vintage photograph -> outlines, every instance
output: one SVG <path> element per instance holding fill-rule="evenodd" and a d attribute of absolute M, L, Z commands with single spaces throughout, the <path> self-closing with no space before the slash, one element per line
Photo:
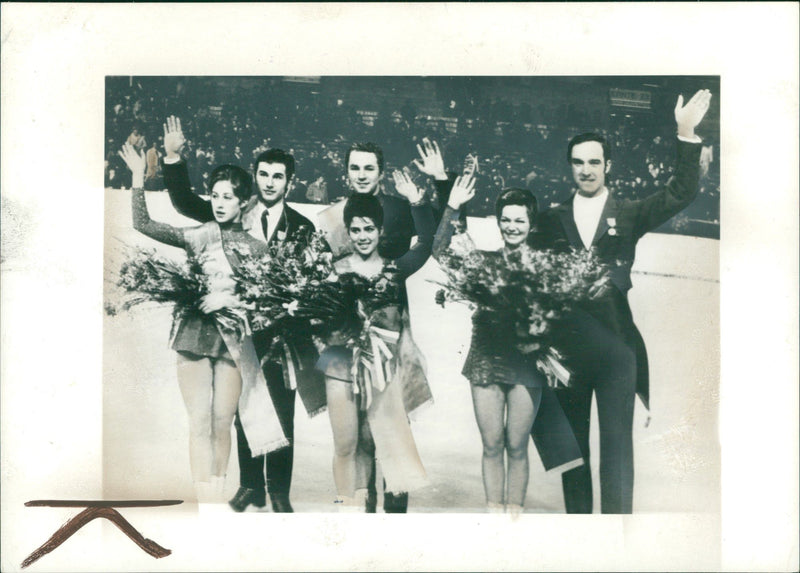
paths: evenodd
<path fill-rule="evenodd" d="M 690 76 L 504 77 L 357 77 L 327 76 L 213 77 L 108 76 L 105 81 L 105 198 L 103 380 L 103 480 L 105 497 L 186 498 L 202 511 L 407 513 L 551 513 L 720 512 L 720 454 L 717 433 L 719 385 L 720 77 Z"/>
<path fill-rule="evenodd" d="M 798 247 L 798 92 L 798 5 L 789 3 L 280 3 L 2 4 L 0 220 L 0 570 L 21 571 L 796 571 L 798 567 Z"/>

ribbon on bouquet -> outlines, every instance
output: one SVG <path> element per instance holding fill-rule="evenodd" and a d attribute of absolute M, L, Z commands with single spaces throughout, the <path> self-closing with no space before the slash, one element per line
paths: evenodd
<path fill-rule="evenodd" d="M 296 390 L 298 379 L 296 350 L 288 343 L 283 335 L 278 334 L 272 340 L 270 350 L 262 357 L 261 362 L 262 368 L 266 362 L 277 359 L 281 366 L 286 389 Z"/>
<path fill-rule="evenodd" d="M 363 322 L 361 344 L 354 348 L 352 373 L 354 394 L 360 394 L 360 406 L 366 413 L 375 448 L 375 453 L 385 480 L 385 491 L 393 493 L 407 492 L 429 484 L 427 476 L 418 452 L 405 409 L 401 384 L 394 380 L 396 373 L 392 367 L 400 356 L 400 332 L 372 324 L 375 315 L 368 317 L 359 301 L 358 313 Z"/>
<path fill-rule="evenodd" d="M 244 320 L 244 327 L 237 332 L 231 330 L 226 319 L 221 322 L 217 319 L 217 327 L 240 372 L 242 379 L 242 388 L 239 399 L 238 412 L 249 448 L 253 457 L 265 454 L 289 445 L 289 441 L 284 434 L 264 377 L 260 362 L 257 356 L 246 318 L 243 311 L 239 315 L 236 308 L 233 312 Z"/>
<path fill-rule="evenodd" d="M 537 359 L 536 364 L 538 368 L 547 378 L 548 384 L 551 388 L 557 388 L 558 384 L 569 387 L 571 376 L 571 371 L 562 364 L 563 357 L 555 348 L 549 348 L 541 357 Z"/>
<path fill-rule="evenodd" d="M 368 409 L 372 402 L 372 387 L 381 392 L 385 390 L 388 383 L 393 377 L 391 361 L 395 354 L 392 350 L 396 348 L 400 336 L 399 332 L 373 325 L 370 317 L 367 317 L 359 301 L 358 313 L 364 322 L 362 333 L 362 337 L 366 337 L 368 344 L 367 350 L 361 345 L 357 345 L 353 351 L 353 359 L 351 373 L 354 385 L 354 394 L 363 394 L 361 398 L 362 409 Z M 364 373 L 363 390 L 359 385 L 359 371 Z"/>

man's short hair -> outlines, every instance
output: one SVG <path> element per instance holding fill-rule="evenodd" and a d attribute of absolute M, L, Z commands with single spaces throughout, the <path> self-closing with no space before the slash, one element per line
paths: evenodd
<path fill-rule="evenodd" d="M 378 198 L 369 194 L 355 193 L 348 198 L 344 207 L 343 215 L 345 226 L 348 231 L 352 220 L 356 217 L 371 219 L 378 228 L 382 228 L 383 224 L 383 208 Z"/>
<path fill-rule="evenodd" d="M 268 163 L 282 163 L 285 167 L 287 182 L 290 182 L 295 172 L 295 160 L 293 156 L 281 149 L 273 148 L 259 154 L 255 160 L 253 166 L 253 172 L 257 174 L 258 166 L 261 162 Z"/>
<path fill-rule="evenodd" d="M 346 153 L 345 162 L 346 169 L 349 167 L 349 159 L 353 151 L 367 152 L 375 155 L 376 157 L 380 173 L 383 173 L 384 169 L 384 159 L 383 150 L 377 144 L 370 142 L 359 142 L 352 144 Z"/>
<path fill-rule="evenodd" d="M 226 181 L 230 182 L 235 196 L 242 201 L 247 201 L 252 196 L 253 188 L 253 180 L 249 173 L 240 167 L 229 164 L 225 164 L 219 166 L 212 171 L 209 180 L 208 188 L 210 193 L 216 183 L 222 181 Z"/>
<path fill-rule="evenodd" d="M 572 150 L 574 146 L 583 143 L 593 141 L 600 143 L 603 150 L 604 163 L 609 161 L 611 158 L 610 147 L 604 136 L 594 132 L 588 132 L 576 136 L 571 139 L 568 145 L 567 154 L 567 162 L 571 164 L 572 156 Z"/>
<path fill-rule="evenodd" d="M 528 215 L 531 228 L 535 225 L 538 208 L 536 199 L 532 192 L 526 189 L 516 188 L 507 188 L 502 191 L 498 197 L 495 204 L 496 217 L 498 222 L 500 221 L 504 207 L 510 205 L 519 205 L 525 207 Z"/>

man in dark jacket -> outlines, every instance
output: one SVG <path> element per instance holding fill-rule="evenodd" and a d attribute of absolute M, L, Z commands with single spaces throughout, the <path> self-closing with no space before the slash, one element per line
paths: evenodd
<path fill-rule="evenodd" d="M 537 222 L 538 231 L 530 237 L 534 247 L 561 250 L 592 248 L 609 268 L 607 285 L 589 302 L 570 314 L 556 335 L 575 373 L 570 387 L 558 389 L 557 393 L 580 446 L 585 464 L 562 474 L 566 508 L 568 513 L 591 513 L 593 508 L 592 482 L 589 458 L 589 432 L 592 395 L 596 395 L 600 433 L 600 463 L 601 509 L 603 513 L 632 513 L 633 461 L 632 426 L 635 394 L 639 394 L 645 406 L 649 407 L 647 356 L 642 338 L 634 323 L 626 294 L 632 285 L 630 277 L 637 242 L 646 233 L 661 225 L 692 202 L 698 191 L 700 140 L 693 131 L 708 110 L 711 93 L 701 89 L 684 107 L 681 95 L 674 111 L 677 124 L 677 162 L 674 176 L 662 190 L 641 200 L 625 201 L 615 199 L 605 185 L 605 177 L 610 168 L 609 146 L 601 135 L 590 133 L 577 136 L 568 144 L 567 157 L 578 190 L 568 201 L 541 214 Z"/>
<path fill-rule="evenodd" d="M 244 511 L 251 504 L 262 508 L 266 503 L 266 491 L 270 494 L 272 509 L 276 512 L 293 512 L 289 499 L 293 462 L 295 391 L 299 392 L 306 409 L 311 413 L 318 411 L 325 405 L 324 379 L 315 366 L 318 355 L 310 336 L 299 333 L 292 341 L 293 351 L 289 352 L 286 364 L 268 360 L 263 362 L 263 369 L 271 397 L 285 434 L 291 443 L 288 447 L 269 453 L 265 456 L 252 457 L 237 413 L 235 423 L 237 437 L 240 477 L 240 488 L 229 503 L 236 512 Z M 280 149 L 270 149 L 261 153 L 254 161 L 254 176 L 259 192 L 247 206 L 242 217 L 242 226 L 254 237 L 269 244 L 275 241 L 304 241 L 314 230 L 313 223 L 284 202 L 295 171 L 295 162 L 293 156 Z M 163 170 L 165 183 L 174 207 L 183 215 L 202 222 L 214 219 L 210 204 L 192 193 L 186 164 L 179 154 L 185 142 L 178 118 L 170 117 L 165 128 L 165 156 Z M 266 354 L 273 337 L 269 332 L 262 331 L 253 333 L 253 340 L 260 359 Z M 295 373 L 286 380 L 284 371 Z"/>

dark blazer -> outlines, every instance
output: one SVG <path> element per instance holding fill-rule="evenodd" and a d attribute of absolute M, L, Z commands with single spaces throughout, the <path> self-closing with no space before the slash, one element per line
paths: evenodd
<path fill-rule="evenodd" d="M 411 212 L 411 206 L 407 200 L 382 193 L 378 193 L 377 197 L 383 208 L 383 232 L 380 238 L 378 247 L 380 256 L 392 260 L 400 258 L 409 250 L 412 238 L 416 232 Z"/>
<path fill-rule="evenodd" d="M 324 404 L 324 386 L 320 388 L 321 381 L 315 368 L 318 353 L 310 335 L 310 327 L 306 322 L 298 321 L 297 327 L 292 329 L 291 346 L 292 358 L 298 374 L 298 389 L 305 406 L 309 412 L 317 412 Z M 172 203 L 176 210 L 183 215 L 202 222 L 213 220 L 213 212 L 210 202 L 202 199 L 192 192 L 187 166 L 184 160 L 174 164 L 163 164 L 164 180 Z M 270 244 L 276 241 L 289 240 L 301 240 L 314 232 L 315 228 L 311 221 L 285 203 L 283 214 L 270 238 Z M 267 330 L 253 332 L 253 341 L 259 357 L 263 357 L 276 333 Z M 244 210 L 247 211 L 258 203 L 257 195 Z M 247 218 L 246 212 L 242 219 Z"/>
<path fill-rule="evenodd" d="M 408 252 L 415 229 L 409 202 L 405 199 L 379 192 L 377 196 L 383 208 L 384 216 L 383 232 L 380 239 L 379 248 L 379 254 L 383 257 L 389 259 L 396 259 Z M 448 179 L 443 181 L 433 181 L 436 191 L 437 201 L 431 203 L 435 225 L 439 223 L 446 207 L 456 176 L 448 172 Z M 463 206 L 460 212 L 461 221 L 466 221 L 466 211 Z"/>
<path fill-rule="evenodd" d="M 646 233 L 656 228 L 681 211 L 694 200 L 698 192 L 700 144 L 678 141 L 676 169 L 674 175 L 663 189 L 643 199 L 632 201 L 618 200 L 609 194 L 592 243 L 600 259 L 610 267 L 610 277 L 613 287 L 606 290 L 604 295 L 586 305 L 582 308 L 619 336 L 637 353 L 637 393 L 645 406 L 649 408 L 649 378 L 646 348 L 640 333 L 634 323 L 627 295 L 632 285 L 630 276 L 638 240 Z M 538 215 L 536 232 L 530 235 L 530 244 L 536 248 L 549 248 L 561 251 L 584 248 L 573 215 L 574 194 L 569 200 Z"/>

